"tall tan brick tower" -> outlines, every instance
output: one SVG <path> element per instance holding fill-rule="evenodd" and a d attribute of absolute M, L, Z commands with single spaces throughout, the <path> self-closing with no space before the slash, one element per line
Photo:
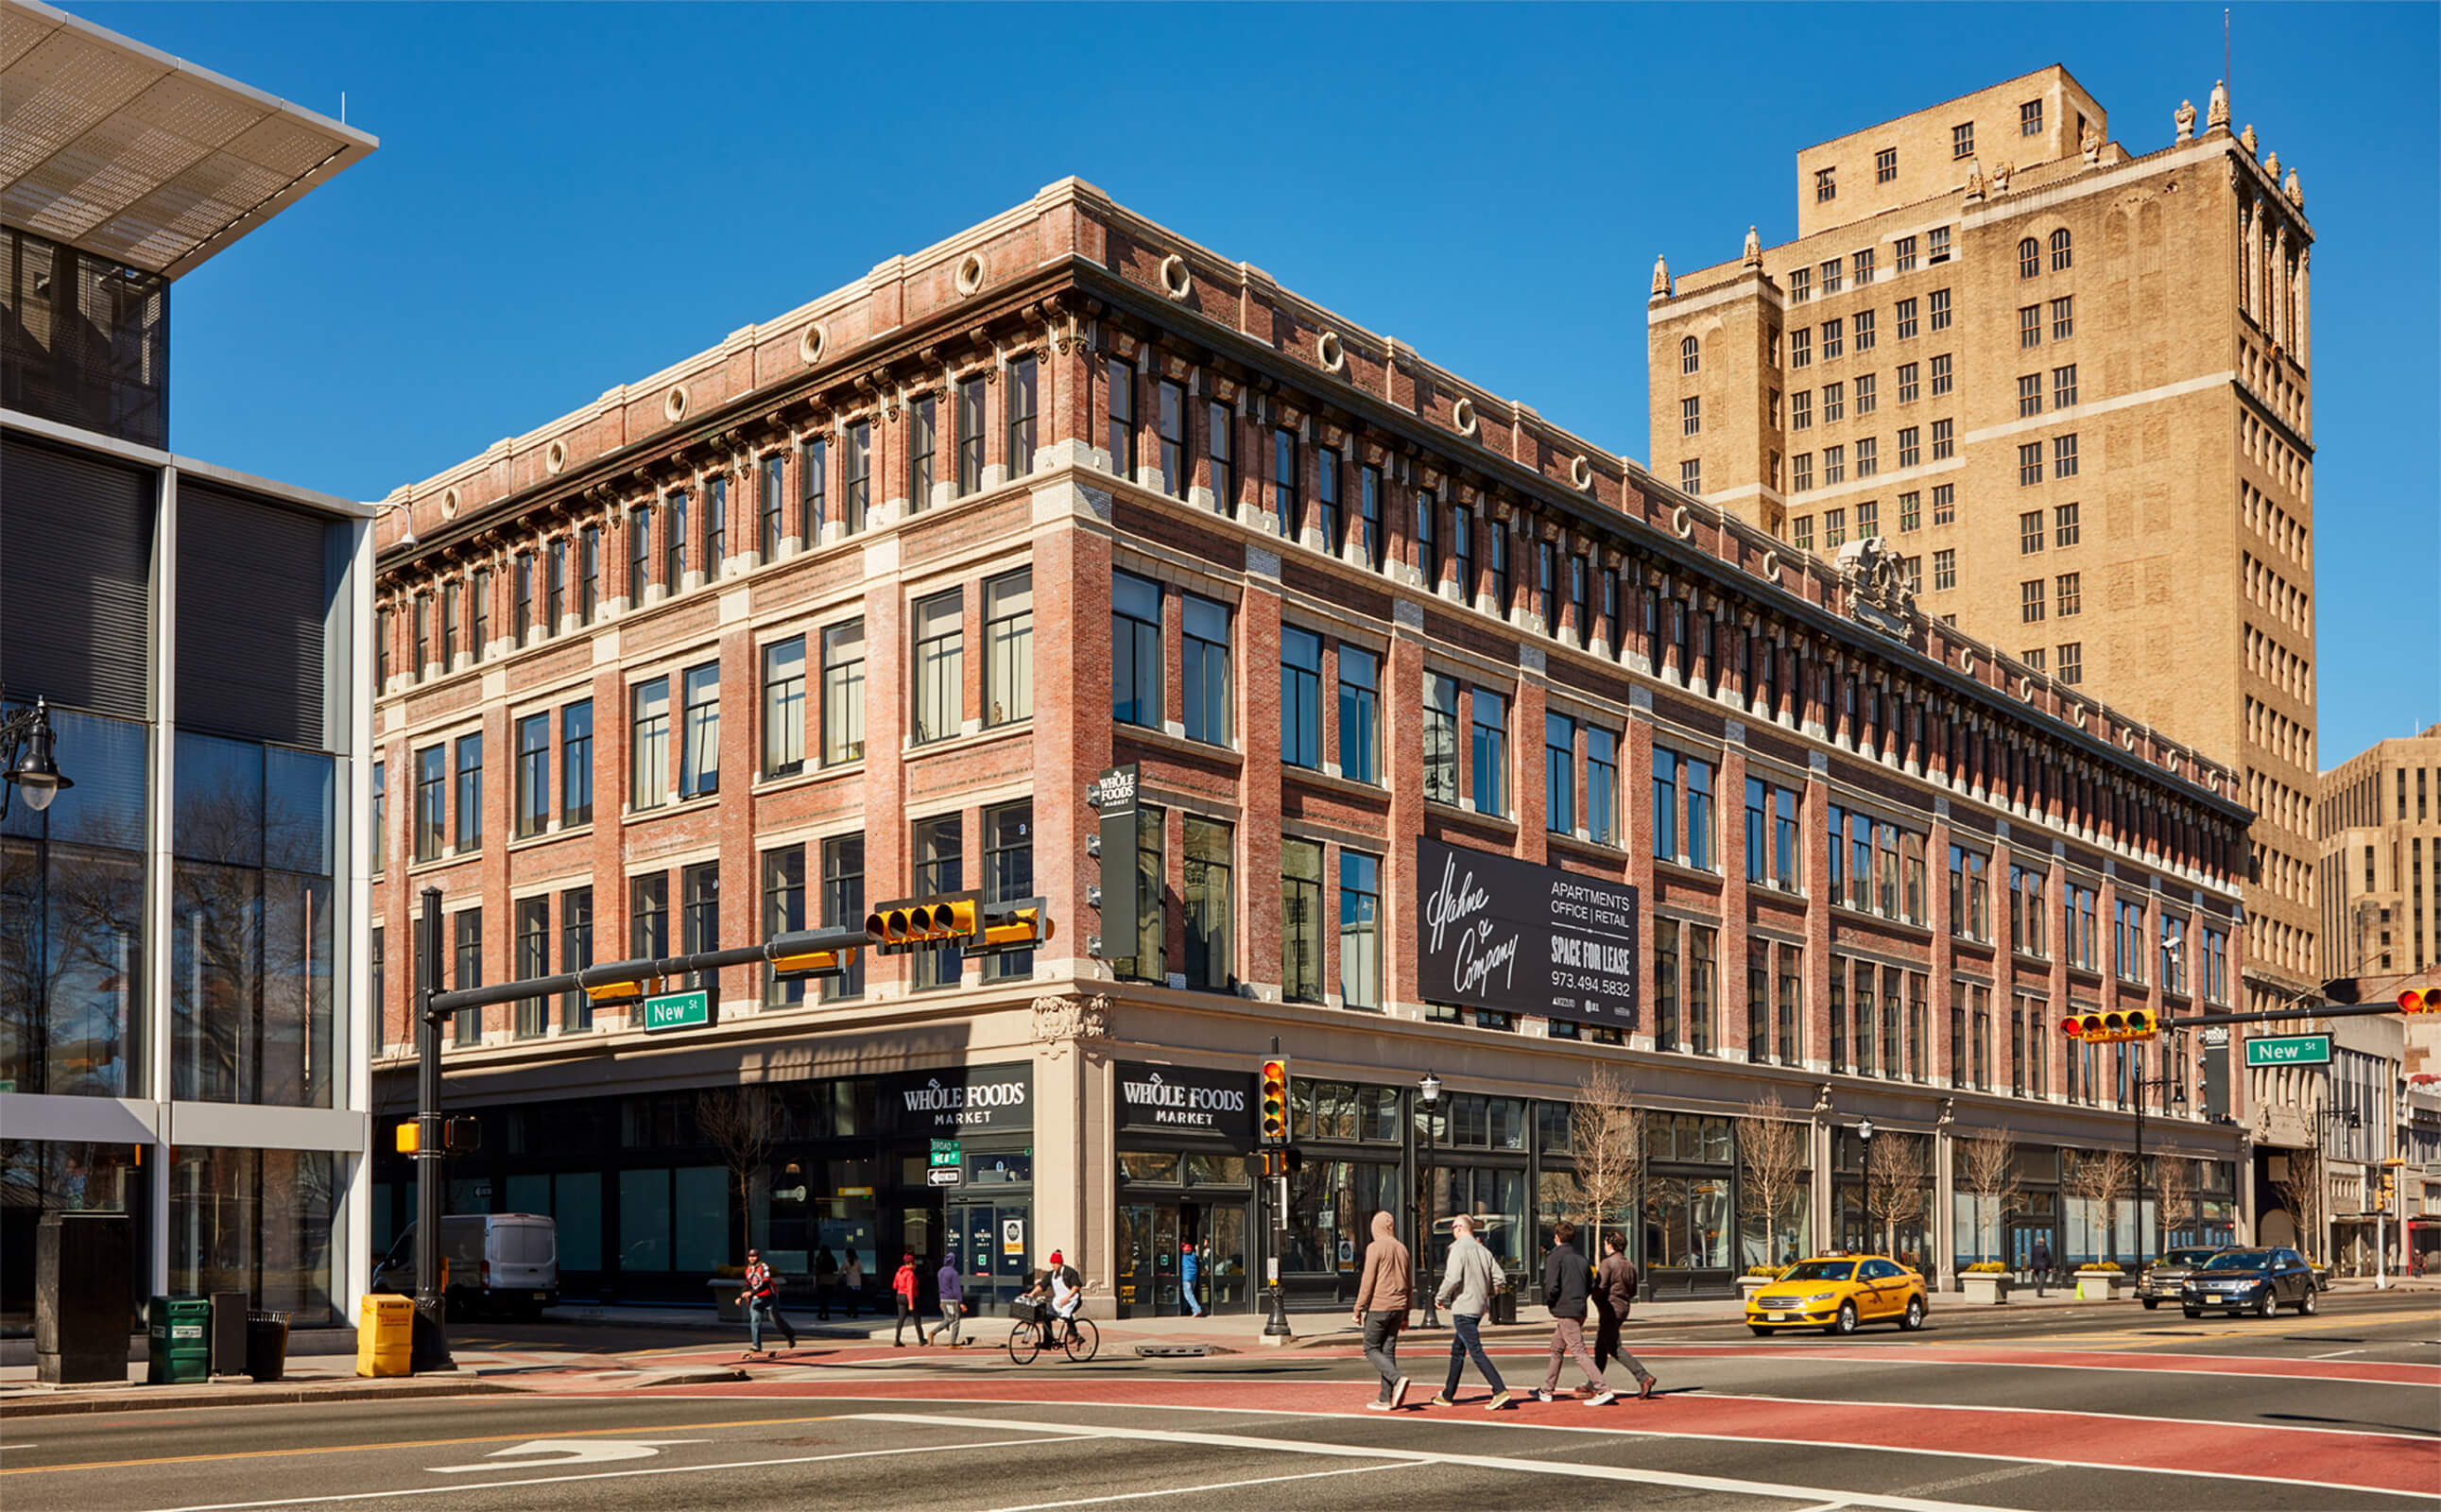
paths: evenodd
<path fill-rule="evenodd" d="M 1798 153 L 1799 239 L 1763 248 L 1749 230 L 1742 256 L 1675 277 L 1657 261 L 1649 315 L 1653 471 L 1806 549 L 1833 555 L 1849 541 L 1882 535 L 1901 557 L 1928 611 L 2015 653 L 2022 674 L 2105 698 L 2244 771 L 2254 809 L 2249 990 L 2251 1007 L 2308 989 L 2317 976 L 2310 353 L 2309 228 L 2299 176 L 2232 117 L 2223 89 L 2175 108 L 2171 140 L 2141 156 L 2110 137 L 2103 106 L 2057 64 Z"/>

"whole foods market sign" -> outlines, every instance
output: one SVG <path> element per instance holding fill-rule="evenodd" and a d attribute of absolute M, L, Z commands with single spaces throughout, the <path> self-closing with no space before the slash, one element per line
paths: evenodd
<path fill-rule="evenodd" d="M 1427 1000 L 1631 1029 L 1637 1023 L 1636 969 L 1639 959 L 1638 896 L 1634 887 L 1425 838 L 1419 839 L 1421 926 L 1414 936 L 1419 988 Z"/>
<path fill-rule="evenodd" d="M 975 1132 L 1031 1128 L 1031 1066 L 1014 1065 L 953 1069 L 902 1074 L 886 1080 L 881 1092 L 886 1116 L 895 1120 L 898 1129 L 911 1134 L 955 1136 Z"/>
<path fill-rule="evenodd" d="M 1207 1134 L 1242 1142 L 1252 1141 L 1254 1133 L 1252 1074 L 1244 1071 L 1226 1071 L 1189 1067 L 1121 1063 L 1116 1068 L 1121 1127 Z"/>

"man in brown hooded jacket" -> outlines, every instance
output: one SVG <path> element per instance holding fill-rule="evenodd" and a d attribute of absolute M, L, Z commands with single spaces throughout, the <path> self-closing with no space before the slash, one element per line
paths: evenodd
<path fill-rule="evenodd" d="M 1376 1212 L 1371 1221 L 1371 1239 L 1364 1259 L 1360 1289 L 1354 1304 L 1354 1318 L 1363 1327 L 1365 1356 L 1382 1377 L 1379 1397 L 1367 1405 L 1370 1410 L 1392 1411 L 1401 1405 L 1410 1382 L 1400 1371 L 1396 1358 L 1397 1339 L 1406 1323 L 1411 1302 L 1412 1264 L 1408 1249 L 1396 1237 L 1394 1218 L 1388 1212 Z"/>

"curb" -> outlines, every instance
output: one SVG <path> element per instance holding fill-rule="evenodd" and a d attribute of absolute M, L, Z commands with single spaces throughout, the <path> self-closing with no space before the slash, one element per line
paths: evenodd
<path fill-rule="evenodd" d="M 44 1395 L 39 1394 L 0 1399 L 0 1417 L 10 1420 L 48 1416 L 244 1406 L 513 1394 L 521 1388 L 471 1379 L 409 1381 L 397 1385 L 354 1384 L 236 1387 L 209 1392 L 175 1391 L 157 1394 L 133 1389 Z"/>

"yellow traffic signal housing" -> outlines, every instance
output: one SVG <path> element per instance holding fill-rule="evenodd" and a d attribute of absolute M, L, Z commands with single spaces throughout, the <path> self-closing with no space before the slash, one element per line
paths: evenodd
<path fill-rule="evenodd" d="M 635 1004 L 660 989 L 660 982 L 651 961 L 631 961 L 579 970 L 580 979 L 596 979 L 584 981 L 584 990 L 592 1008 L 599 1009 Z"/>
<path fill-rule="evenodd" d="M 2441 1013 L 2441 987 L 2427 988 L 2410 988 L 2400 992 L 2396 999 L 2401 1013 L 2409 1015 Z"/>
<path fill-rule="evenodd" d="M 1035 897 L 985 906 L 979 943 L 971 948 L 983 953 L 1032 949 L 1048 943 L 1056 932 L 1053 922 L 1048 916 L 1045 899 Z"/>
<path fill-rule="evenodd" d="M 768 957 L 775 978 L 782 981 L 843 976 L 854 967 L 858 951 L 852 946 L 815 947 L 816 935 L 799 932 L 775 937 L 768 945 Z"/>
<path fill-rule="evenodd" d="M 869 912 L 865 921 L 866 934 L 877 941 L 879 950 L 888 955 L 944 945 L 975 945 L 981 944 L 981 894 L 972 891 L 923 899 L 902 900 L 881 905 Z"/>
<path fill-rule="evenodd" d="M 2072 1015 L 2062 1021 L 2064 1034 L 2089 1043 L 2108 1043 L 2148 1040 L 2157 1036 L 2161 1026 L 2157 1017 L 2148 1009 L 2136 1008 L 2105 1012 L 2096 1011 Z"/>
<path fill-rule="evenodd" d="M 397 1153 L 412 1155 L 420 1151 L 420 1130 L 418 1122 L 411 1119 L 399 1123 L 394 1131 L 395 1149 Z"/>
<path fill-rule="evenodd" d="M 1289 1137 L 1290 1071 L 1286 1056 L 1274 1056 L 1261 1063 L 1259 1095 L 1259 1129 L 1261 1141 L 1266 1143 L 1284 1144 Z"/>

